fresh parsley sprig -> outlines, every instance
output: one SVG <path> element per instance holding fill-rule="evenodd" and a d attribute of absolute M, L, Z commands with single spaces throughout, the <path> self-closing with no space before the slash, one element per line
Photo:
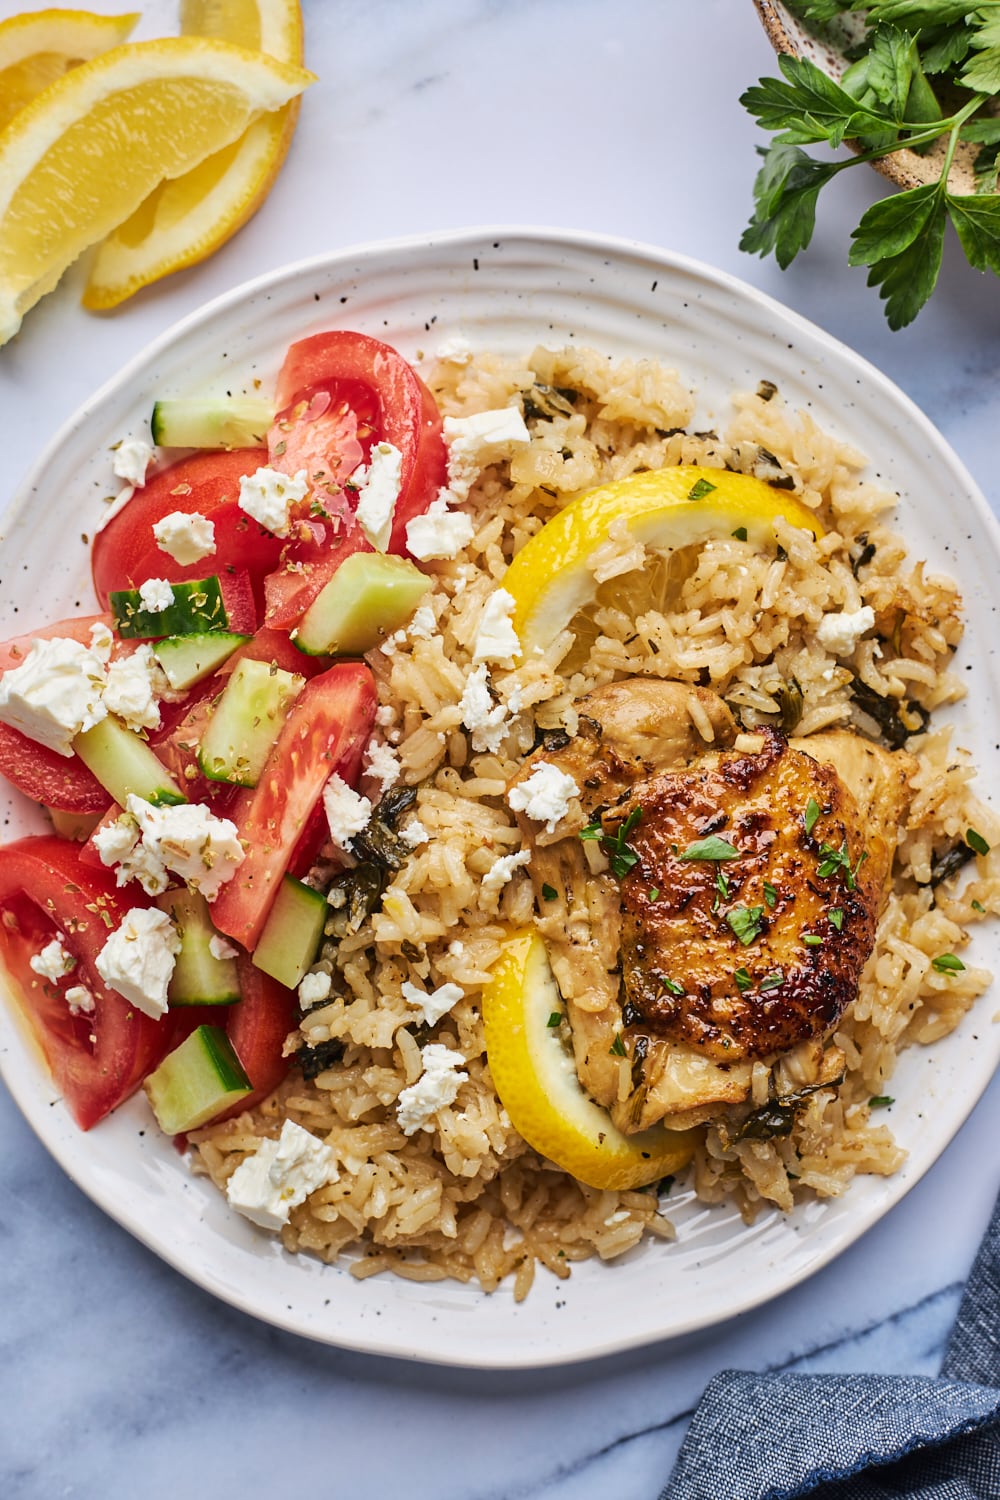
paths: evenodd
<path fill-rule="evenodd" d="M 779 57 L 782 78 L 764 78 L 744 93 L 741 102 L 776 139 L 760 152 L 764 159 L 754 186 L 755 211 L 739 245 L 762 256 L 773 253 L 783 269 L 810 243 L 814 231 L 817 200 L 822 188 L 847 167 L 877 160 L 904 148 L 923 152 L 938 139 L 945 142 L 938 179 L 874 203 L 853 233 L 848 263 L 868 267 L 868 284 L 878 288 L 890 327 L 900 329 L 912 321 L 933 292 L 939 274 L 946 226 L 950 220 L 972 267 L 1000 275 L 1000 119 L 982 110 L 1000 91 L 1000 0 L 977 5 L 968 0 L 880 0 L 867 4 L 838 4 L 831 0 L 802 0 L 794 7 L 805 22 L 822 28 L 846 11 L 865 11 L 869 30 L 856 58 L 837 84 L 806 58 Z M 975 195 L 950 193 L 947 179 L 959 141 L 978 143 Z M 857 154 L 832 161 L 818 160 L 800 148 L 813 143 L 837 148 L 847 139 L 857 144 Z M 943 97 L 960 102 L 945 114 L 930 78 L 940 77 Z"/>
<path fill-rule="evenodd" d="M 601 819 L 599 815 L 579 832 L 580 840 L 597 840 L 608 857 L 613 872 L 619 880 L 623 880 L 628 873 L 639 861 L 639 856 L 627 843 L 628 836 L 642 818 L 642 808 L 638 804 L 630 811 L 613 836 L 605 833 Z"/>

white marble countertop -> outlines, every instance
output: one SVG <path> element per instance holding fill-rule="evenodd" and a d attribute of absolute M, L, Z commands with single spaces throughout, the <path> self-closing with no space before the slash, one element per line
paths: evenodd
<path fill-rule="evenodd" d="M 0 1376 L 0 1493 L 7 1499 L 252 1496 L 280 1487 L 362 1500 L 405 1491 L 416 1500 L 583 1500 L 657 1496 L 705 1382 L 723 1367 L 933 1372 L 999 1183 L 1000 1082 L 995 1082 L 938 1163 L 893 1212 L 836 1262 L 766 1307 L 682 1341 L 564 1371 L 492 1375 L 417 1367 L 319 1346 L 253 1321 L 186 1282 L 99 1212 L 46 1156 L 5 1093 L 0 1093 L 0 1327 L 5 1355 Z M 6 502 L 51 434 L 79 403 L 154 335 L 217 293 L 286 261 L 366 239 L 481 223 L 531 224 L 613 232 L 704 259 L 771 293 L 868 356 L 932 415 L 998 509 L 998 284 L 970 270 L 950 243 L 938 294 L 913 328 L 889 334 L 875 296 L 846 264 L 847 232 L 882 186 L 865 168 L 842 176 L 822 201 L 815 246 L 787 272 L 741 254 L 736 246 L 749 209 L 756 131 L 736 100 L 774 61 L 748 0 L 422 0 L 304 0 L 308 60 L 321 79 L 306 99 L 291 156 L 264 210 L 213 260 L 152 289 L 115 315 L 96 319 L 79 309 L 80 269 L 29 315 L 20 338 L 0 353 L 0 501 Z M 171 28 L 174 6 L 150 0 L 141 35 Z M 0 19 L 20 7 L 0 0 Z"/>

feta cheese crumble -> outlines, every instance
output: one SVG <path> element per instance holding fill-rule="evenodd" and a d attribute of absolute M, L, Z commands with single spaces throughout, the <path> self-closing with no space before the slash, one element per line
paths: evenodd
<path fill-rule="evenodd" d="M 509 729 L 512 704 L 494 703 L 490 689 L 490 680 L 487 666 L 483 663 L 474 669 L 467 678 L 459 704 L 463 724 L 470 732 L 473 751 L 497 753 Z"/>
<path fill-rule="evenodd" d="M 391 746 L 372 738 L 365 749 L 364 773 L 378 782 L 383 794 L 390 789 L 398 782 L 402 767 L 398 757 Z"/>
<path fill-rule="evenodd" d="M 510 882 L 516 869 L 528 865 L 531 857 L 530 851 L 524 850 L 498 857 L 482 878 L 481 887 L 484 892 L 497 892 Z"/>
<path fill-rule="evenodd" d="M 167 873 L 172 871 L 211 902 L 245 857 L 235 824 L 217 816 L 200 804 L 184 804 L 156 807 L 133 794 L 128 796 L 125 814 L 96 831 L 92 839 L 103 864 L 117 866 L 116 877 L 118 886 L 137 878 L 147 894 L 156 894 L 167 887 Z"/>
<path fill-rule="evenodd" d="M 241 477 L 238 506 L 261 526 L 278 536 L 285 536 L 289 532 L 291 507 L 307 498 L 308 488 L 306 469 L 301 469 L 291 476 L 263 465 L 253 475 Z"/>
<path fill-rule="evenodd" d="M 120 926 L 110 935 L 95 960 L 96 967 L 106 984 L 147 1015 L 156 1020 L 167 1012 L 167 993 L 181 941 L 177 928 L 166 913 L 156 908 L 135 908 L 127 914 Z"/>
<path fill-rule="evenodd" d="M 409 822 L 400 832 L 400 836 L 403 841 L 410 849 L 414 849 L 430 840 L 430 834 L 426 827 L 418 818 L 414 817 Z"/>
<path fill-rule="evenodd" d="M 463 512 L 450 510 L 448 491 L 442 491 L 423 514 L 408 520 L 406 531 L 407 547 L 412 556 L 420 561 L 452 558 L 472 540 L 474 528 L 471 518 Z"/>
<path fill-rule="evenodd" d="M 330 997 L 332 986 L 331 976 L 323 972 L 305 974 L 298 987 L 298 994 L 300 1005 L 304 1008 L 321 1003 Z"/>
<path fill-rule="evenodd" d="M 160 711 L 157 699 L 168 687 L 166 677 L 155 658 L 151 646 L 143 642 L 131 655 L 120 657 L 110 663 L 107 670 L 107 682 L 104 692 L 104 703 L 107 710 L 121 718 L 132 730 L 153 729 L 160 726 Z"/>
<path fill-rule="evenodd" d="M 153 524 L 152 530 L 158 547 L 169 555 L 180 565 L 188 566 L 216 552 L 214 523 L 199 512 L 174 511 Z"/>
<path fill-rule="evenodd" d="M 463 990 L 459 985 L 449 982 L 440 986 L 429 994 L 411 982 L 405 981 L 401 988 L 402 997 L 408 1005 L 418 1010 L 425 1025 L 432 1026 L 442 1019 L 463 996 Z"/>
<path fill-rule="evenodd" d="M 80 985 L 68 987 L 65 993 L 65 999 L 71 1014 L 77 1015 L 94 1013 L 96 1007 L 96 1002 L 91 992 L 87 987 Z"/>
<path fill-rule="evenodd" d="M 571 776 L 545 761 L 540 761 L 525 780 L 511 788 L 506 799 L 513 811 L 522 811 L 534 821 L 545 823 L 546 832 L 553 833 L 557 825 L 567 814 L 572 799 L 579 796 L 579 788 Z"/>
<path fill-rule="evenodd" d="M 114 475 L 135 488 L 144 487 L 147 470 L 154 457 L 154 449 L 142 440 L 125 439 L 120 443 L 115 451 L 112 466 Z"/>
<path fill-rule="evenodd" d="M 372 446 L 367 467 L 357 469 L 349 482 L 359 490 L 355 516 L 366 537 L 376 551 L 384 553 L 388 547 L 392 530 L 395 507 L 401 488 L 402 455 L 399 449 L 385 440 Z"/>
<path fill-rule="evenodd" d="M 820 622 L 816 632 L 817 640 L 821 646 L 839 656 L 849 655 L 867 630 L 873 628 L 875 621 L 875 612 L 871 606 L 862 606 L 858 611 L 826 614 Z"/>
<path fill-rule="evenodd" d="M 213 933 L 209 940 L 208 948 L 212 957 L 219 961 L 237 958 L 239 954 L 239 949 L 218 933 Z"/>
<path fill-rule="evenodd" d="M 65 948 L 60 939 L 56 936 L 37 953 L 29 958 L 29 966 L 36 973 L 54 983 L 72 971 L 77 961 Z"/>
<path fill-rule="evenodd" d="M 323 802 L 331 838 L 335 844 L 342 848 L 349 844 L 352 838 L 366 827 L 371 817 L 372 807 L 371 801 L 355 791 L 335 772 L 328 780 L 323 790 Z"/>
<path fill-rule="evenodd" d="M 521 649 L 520 642 L 511 622 L 511 614 L 515 606 L 515 600 L 507 590 L 498 587 L 487 599 L 481 614 L 473 648 L 473 662 L 494 661 L 504 666 L 512 666 Z"/>
<path fill-rule="evenodd" d="M 290 1211 L 305 1201 L 308 1196 L 326 1183 L 336 1181 L 338 1174 L 333 1150 L 295 1122 L 286 1119 L 278 1139 L 264 1139 L 256 1150 L 239 1165 L 227 1182 L 226 1195 L 231 1206 L 264 1229 L 278 1231 L 288 1222 Z"/>
<path fill-rule="evenodd" d="M 141 584 L 138 591 L 141 607 L 151 613 L 159 613 L 169 608 L 174 602 L 173 589 L 168 581 L 160 578 L 150 578 Z"/>
<path fill-rule="evenodd" d="M 430 1043 L 422 1049 L 423 1074 L 414 1084 L 402 1090 L 397 1100 L 397 1120 L 404 1134 L 410 1136 L 421 1130 L 431 1132 L 434 1128 L 433 1119 L 439 1110 L 453 1103 L 463 1082 L 467 1080 L 469 1074 L 460 1071 L 466 1061 L 462 1054 L 442 1044 Z"/>
<path fill-rule="evenodd" d="M 21 666 L 5 671 L 0 679 L 0 720 L 66 758 L 73 754 L 72 741 L 77 734 L 92 727 L 106 717 L 107 710 L 102 697 L 106 679 L 104 660 L 98 650 L 71 639 L 55 637 L 34 640 Z"/>

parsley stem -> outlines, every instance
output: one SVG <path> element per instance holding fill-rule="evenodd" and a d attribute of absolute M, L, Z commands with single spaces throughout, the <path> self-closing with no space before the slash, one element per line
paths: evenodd
<path fill-rule="evenodd" d="M 934 122 L 931 126 L 909 125 L 905 122 L 897 128 L 901 130 L 915 129 L 919 132 L 907 139 L 858 153 L 836 164 L 836 170 L 862 162 L 868 162 L 894 154 L 902 150 L 933 142 L 949 131 L 950 137 L 941 177 L 946 181 L 958 140 L 958 134 L 963 124 L 986 100 L 989 96 L 978 93 L 950 118 Z"/>

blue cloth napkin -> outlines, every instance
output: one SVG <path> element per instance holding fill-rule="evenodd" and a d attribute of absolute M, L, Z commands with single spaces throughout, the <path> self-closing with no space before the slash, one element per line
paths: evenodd
<path fill-rule="evenodd" d="M 806 1495 L 825 1500 L 1000 1500 L 1000 1199 L 968 1282 L 938 1379 L 899 1376 L 758 1374 L 726 1371 L 711 1380 L 698 1407 L 661 1500 L 787 1500 Z"/>

